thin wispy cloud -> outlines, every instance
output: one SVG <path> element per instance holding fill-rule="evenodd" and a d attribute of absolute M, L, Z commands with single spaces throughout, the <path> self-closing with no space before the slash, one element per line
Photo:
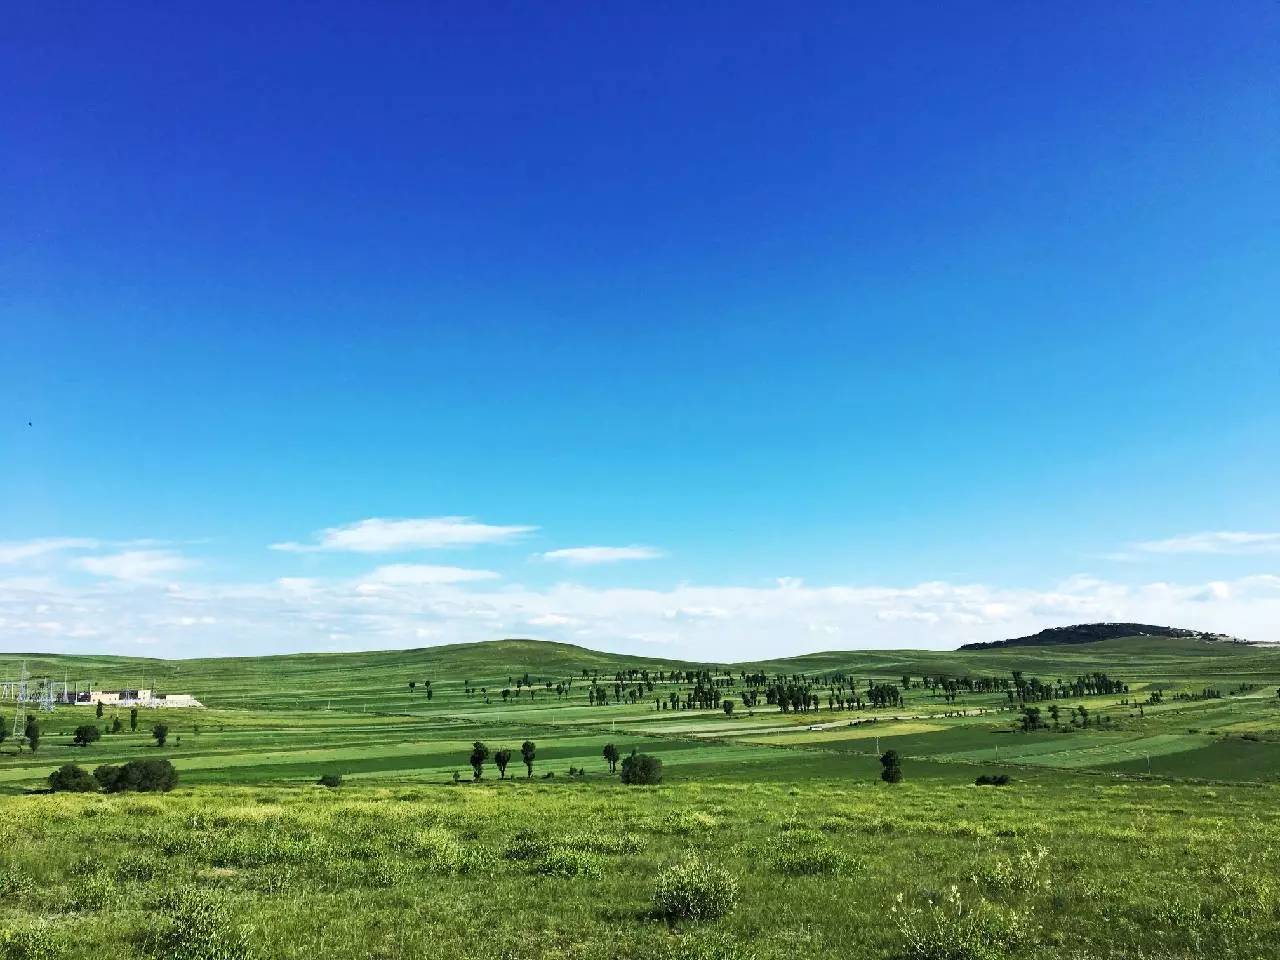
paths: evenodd
<path fill-rule="evenodd" d="M 1130 550 L 1148 554 L 1252 554 L 1280 552 L 1280 533 L 1274 532 L 1212 531 L 1182 535 L 1164 539 L 1137 542 L 1131 545 Z"/>
<path fill-rule="evenodd" d="M 29 561 L 54 554 L 77 550 L 96 549 L 101 542 L 92 538 L 50 538 L 46 537 L 22 541 L 0 541 L 0 564 L 13 564 Z"/>
<path fill-rule="evenodd" d="M 1152 560 L 1162 556 L 1200 556 L 1255 555 L 1280 553 L 1280 533 L 1239 531 L 1209 531 L 1130 543 L 1120 550 L 1099 555 L 1098 559 L 1116 562 L 1133 563 Z"/>
<path fill-rule="evenodd" d="M 194 565 L 191 560 L 172 550 L 132 550 L 111 554 L 82 557 L 75 561 L 74 566 L 96 576 L 125 581 L 145 583 L 155 581 L 190 568 Z"/>
<path fill-rule="evenodd" d="M 413 586 L 477 582 L 499 579 L 500 575 L 494 571 L 441 565 L 413 564 L 392 564 L 379 567 L 362 579 L 367 584 L 398 586 Z"/>
<path fill-rule="evenodd" d="M 530 525 L 498 525 L 483 523 L 466 516 L 442 516 L 427 518 L 372 518 L 319 531 L 313 543 L 284 542 L 270 545 L 273 550 L 298 553 L 317 552 L 389 553 L 472 546 L 508 542 L 539 529 Z"/>
<path fill-rule="evenodd" d="M 627 546 L 586 546 L 560 549 L 546 552 L 538 555 L 541 559 L 576 566 L 587 566 L 613 563 L 625 561 L 657 559 L 665 555 L 663 551 L 654 547 L 642 545 L 629 545 Z"/>

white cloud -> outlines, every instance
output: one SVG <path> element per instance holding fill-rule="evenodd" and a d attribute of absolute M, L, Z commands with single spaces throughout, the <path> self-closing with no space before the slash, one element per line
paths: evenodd
<path fill-rule="evenodd" d="M 192 566 L 193 562 L 172 550 L 134 550 L 106 555 L 83 557 L 76 561 L 76 566 L 96 576 L 135 582 L 152 582 L 165 575 L 179 572 Z"/>
<path fill-rule="evenodd" d="M 538 555 L 544 560 L 560 562 L 576 566 L 598 565 L 623 561 L 655 559 L 664 556 L 664 552 L 651 546 L 639 545 L 626 546 L 586 546 L 554 550 Z"/>
<path fill-rule="evenodd" d="M 1160 540 L 1144 541 L 1132 544 L 1130 549 L 1146 554 L 1254 554 L 1280 552 L 1280 533 L 1233 531 L 1215 531 L 1182 535 Z M 1119 555 L 1127 558 L 1128 553 Z"/>
<path fill-rule="evenodd" d="M 290 552 L 307 552 L 334 551 L 364 553 L 401 552 L 507 542 L 539 528 L 525 525 L 496 525 L 481 523 L 469 517 L 445 516 L 444 517 L 399 519 L 371 518 L 341 526 L 324 529 L 317 534 L 317 542 L 310 544 L 291 542 L 273 544 L 271 549 Z"/>
<path fill-rule="evenodd" d="M 52 554 L 73 550 L 92 549 L 99 546 L 99 541 L 89 538 L 38 538 L 24 541 L 0 541 L 0 564 L 12 564 L 32 560 Z"/>
<path fill-rule="evenodd" d="M 363 583 L 391 586 L 419 586 L 441 584 L 451 584 L 499 579 L 499 574 L 488 570 L 436 565 L 414 564 L 393 564 L 379 567 L 363 578 Z"/>

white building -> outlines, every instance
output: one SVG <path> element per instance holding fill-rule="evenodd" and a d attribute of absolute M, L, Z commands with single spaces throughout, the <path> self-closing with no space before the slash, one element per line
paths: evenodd
<path fill-rule="evenodd" d="M 76 697 L 76 703 L 80 705 L 94 705 L 101 704 L 105 706 L 161 708 L 203 708 L 203 704 L 190 694 L 156 694 L 152 689 L 93 690 L 79 693 Z"/>

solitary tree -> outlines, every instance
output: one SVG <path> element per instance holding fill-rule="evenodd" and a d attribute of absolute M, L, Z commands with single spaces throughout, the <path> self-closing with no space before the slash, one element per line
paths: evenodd
<path fill-rule="evenodd" d="M 489 757 L 489 750 L 483 742 L 477 741 L 473 743 L 473 748 L 469 757 L 469 762 L 473 770 L 473 779 L 477 780 L 481 779 L 483 772 L 483 766 L 485 762 Z"/>
<path fill-rule="evenodd" d="M 523 761 L 527 769 L 527 777 L 531 778 L 533 770 L 533 766 L 536 755 L 536 745 L 533 741 L 525 740 L 521 747 L 521 753 Z"/>
<path fill-rule="evenodd" d="M 153 726 L 152 735 L 155 740 L 158 747 L 164 747 L 166 743 L 169 732 L 169 727 L 163 723 L 159 723 Z"/>
<path fill-rule="evenodd" d="M 505 779 L 505 771 L 510 761 L 511 753 L 508 749 L 500 749 L 494 755 L 495 762 L 500 772 L 500 779 Z"/>
<path fill-rule="evenodd" d="M 112 720 L 111 732 L 114 734 L 121 732 L 123 726 L 122 722 L 118 716 L 114 716 Z"/>
<path fill-rule="evenodd" d="M 897 751 L 892 749 L 885 752 L 880 758 L 882 766 L 881 779 L 888 783 L 899 783 L 903 778 L 901 767 L 900 756 Z"/>
<path fill-rule="evenodd" d="M 130 709 L 130 731 L 135 733 L 138 725 L 138 710 L 136 706 Z"/>
<path fill-rule="evenodd" d="M 101 735 L 99 728 L 93 724 L 85 724 L 77 727 L 74 732 L 73 739 L 73 744 L 82 747 L 86 747 L 90 744 L 99 740 Z"/>
<path fill-rule="evenodd" d="M 37 752 L 41 734 L 39 724 L 34 715 L 28 714 L 26 718 L 23 736 L 33 754 Z"/>
<path fill-rule="evenodd" d="M 8 720 L 2 716 L 0 716 L 0 744 L 7 740 L 10 733 L 9 724 Z"/>
<path fill-rule="evenodd" d="M 617 764 L 620 754 L 616 747 L 613 743 L 608 743 L 603 747 L 602 755 L 609 765 L 610 773 L 615 772 Z"/>
<path fill-rule="evenodd" d="M 99 700 L 96 705 L 96 709 L 95 713 L 97 718 L 100 719 L 103 717 L 104 711 L 102 702 Z"/>
<path fill-rule="evenodd" d="M 735 708 L 735 702 L 730 699 L 724 699 L 722 705 L 723 712 L 727 716 L 732 716 Z"/>

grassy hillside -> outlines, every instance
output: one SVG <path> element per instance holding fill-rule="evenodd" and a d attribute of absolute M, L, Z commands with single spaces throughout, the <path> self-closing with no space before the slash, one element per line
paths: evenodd
<path fill-rule="evenodd" d="M 956 651 L 838 651 L 741 666 L 671 663 L 522 640 L 401 651 L 173 661 L 102 657 L 3 656 L 0 674 L 65 675 L 103 687 L 147 685 L 200 697 L 208 710 L 143 710 L 133 731 L 126 711 L 65 706 L 37 716 L 43 735 L 35 755 L 11 737 L 0 746 L 6 896 L 0 900 L 0 957 L 369 957 L 728 958 L 853 957 L 880 960 L 977 960 L 981 958 L 1261 957 L 1280 936 L 1280 861 L 1280 650 L 1143 636 L 1085 644 Z M 651 911 L 660 872 L 696 855 L 733 875 L 739 907 L 717 921 L 664 924 Z M 177 791 L 157 796 L 34 795 L 54 767 L 168 758 L 181 775 Z M 658 756 L 665 766 L 662 787 L 623 787 L 602 757 L 605 744 Z M 812 710 L 783 709 L 764 695 L 787 685 L 813 694 Z M 882 784 L 878 756 L 890 748 L 903 756 L 904 784 Z M 492 750 L 481 781 L 473 782 L 467 756 L 478 739 Z M 71 732 L 87 723 L 106 731 L 91 747 L 73 746 Z M 536 743 L 533 776 L 526 779 L 518 750 L 525 739 Z M 491 756 L 505 746 L 516 757 L 502 781 Z M 975 787 L 981 774 L 1011 776 L 1008 787 Z M 343 776 L 337 791 L 315 785 L 321 773 Z M 871 703 L 871 689 L 894 689 L 894 702 Z M 150 734 L 157 721 L 171 728 L 164 748 Z"/>

